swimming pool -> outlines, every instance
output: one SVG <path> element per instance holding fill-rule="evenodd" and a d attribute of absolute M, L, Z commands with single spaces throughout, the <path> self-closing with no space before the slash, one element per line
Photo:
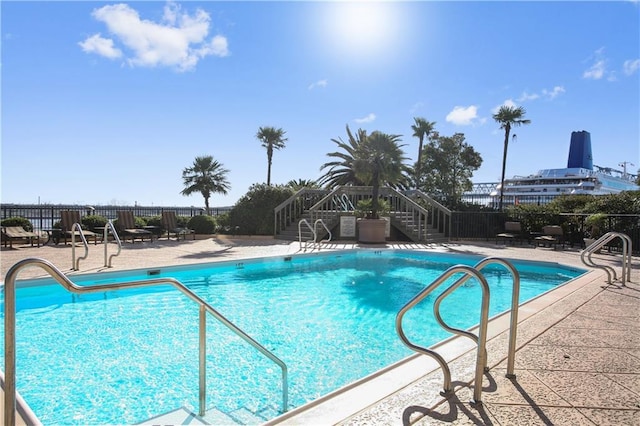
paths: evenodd
<path fill-rule="evenodd" d="M 475 264 L 480 257 L 388 250 L 361 250 L 241 261 L 74 276 L 74 282 L 85 285 L 167 276 L 174 276 L 289 365 L 289 398 L 292 409 L 410 355 L 395 334 L 394 323 L 397 310 L 452 264 Z M 58 285 L 50 286 L 43 280 L 25 281 L 17 293 L 17 389 L 44 424 L 74 424 L 135 423 L 182 406 L 194 408 L 198 400 L 198 311 L 193 302 L 166 285 L 152 291 L 132 290 L 78 296 L 69 294 Z M 264 420 L 278 415 L 281 401 L 280 369 L 212 319 L 208 321 L 207 374 L 208 404 L 239 420 L 254 412 Z M 521 303 L 581 274 L 585 271 L 556 265 L 514 262 L 521 275 Z M 442 306 L 443 317 L 453 327 L 468 328 L 479 321 L 479 303 L 467 303 L 480 298 L 479 286 L 469 283 L 446 299 Z M 416 342 L 428 347 L 449 335 L 432 324 L 430 300 L 405 316 L 405 328 Z M 484 268 L 492 291 L 491 316 L 509 309 L 512 279 L 503 266 Z"/>

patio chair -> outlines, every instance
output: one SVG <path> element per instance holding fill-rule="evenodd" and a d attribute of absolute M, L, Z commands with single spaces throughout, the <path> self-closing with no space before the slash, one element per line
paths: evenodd
<path fill-rule="evenodd" d="M 522 230 L 521 223 L 516 221 L 506 221 L 504 227 L 504 232 L 496 235 L 496 245 L 499 240 L 503 240 L 506 246 L 507 241 L 514 241 L 518 240 L 522 243 L 525 238 L 525 236 Z"/>
<path fill-rule="evenodd" d="M 116 227 L 118 231 L 122 236 L 125 242 L 127 237 L 131 238 L 132 244 L 136 238 L 140 238 L 144 242 L 145 237 L 148 237 L 153 242 L 153 234 L 151 231 L 135 227 L 135 219 L 132 211 L 117 211 L 117 218 Z"/>
<path fill-rule="evenodd" d="M 66 246 L 67 240 L 72 238 L 75 235 L 79 241 L 80 239 L 80 232 L 73 225 L 77 223 L 81 226 L 80 213 L 77 211 L 65 210 L 61 212 L 61 219 L 60 223 L 61 227 L 60 232 L 60 237 L 62 237 Z M 98 234 L 88 230 L 82 229 L 81 234 L 88 240 L 92 237 L 94 241 L 94 246 L 97 242 Z M 59 238 L 56 243 L 59 242 Z"/>
<path fill-rule="evenodd" d="M 543 227 L 543 231 L 541 235 L 535 238 L 536 244 L 538 246 L 552 247 L 556 249 L 558 245 L 562 245 L 563 250 L 565 243 L 564 233 L 562 227 L 558 225 L 548 225 Z"/>
<path fill-rule="evenodd" d="M 176 236 L 176 240 L 179 240 L 181 235 L 185 240 L 187 235 L 193 235 L 193 239 L 195 239 L 195 231 L 191 229 L 187 228 L 178 227 L 177 222 L 177 217 L 175 211 L 163 211 L 161 221 L 163 229 L 165 229 L 167 233 L 167 238 L 170 239 L 172 234 Z"/>
<path fill-rule="evenodd" d="M 7 242 L 9 243 L 9 247 L 13 248 L 12 244 L 14 240 L 28 240 L 33 248 L 33 243 L 35 238 L 38 248 L 40 245 L 40 236 L 35 233 L 30 231 L 26 231 L 22 226 L 6 226 L 1 228 L 1 235 L 4 242 L 5 247 L 7 246 Z"/>

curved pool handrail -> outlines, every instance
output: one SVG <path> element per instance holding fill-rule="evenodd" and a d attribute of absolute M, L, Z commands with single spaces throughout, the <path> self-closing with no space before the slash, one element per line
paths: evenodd
<path fill-rule="evenodd" d="M 314 232 L 317 228 L 318 223 L 319 224 L 325 229 L 328 234 L 328 238 L 324 240 L 319 241 L 315 241 L 317 240 L 317 233 L 313 234 L 315 235 L 314 240 L 314 244 L 318 244 L 324 242 L 328 242 L 332 240 L 332 235 L 331 231 L 327 226 L 324 221 L 325 220 L 318 218 L 314 223 Z"/>
<path fill-rule="evenodd" d="M 606 244 L 619 237 L 622 241 L 622 263 L 621 284 L 624 286 L 627 280 L 630 280 L 632 249 L 632 240 L 628 235 L 620 232 L 611 231 L 605 234 L 597 240 L 585 248 L 581 254 L 581 261 L 587 266 L 604 270 L 607 274 L 609 285 L 614 280 L 618 279 L 615 269 L 608 265 L 596 264 L 592 258 L 592 254 L 603 248 Z"/>
<path fill-rule="evenodd" d="M 303 248 L 302 233 L 302 224 L 306 225 L 308 229 L 312 232 L 313 238 L 313 242 L 315 243 L 317 237 L 316 232 L 314 228 L 306 219 L 301 219 L 298 223 L 298 235 L 300 247 L 301 250 Z M 312 240 L 309 240 L 304 242 L 304 249 L 306 250 L 308 243 Z"/>
<path fill-rule="evenodd" d="M 68 291 L 80 294 L 154 286 L 162 284 L 170 284 L 199 305 L 199 386 L 199 415 L 204 417 L 206 405 L 206 312 L 210 313 L 216 319 L 280 367 L 282 371 L 283 413 L 288 410 L 288 373 L 286 364 L 275 355 L 230 321 L 210 305 L 176 279 L 170 278 L 159 278 L 119 283 L 103 284 L 92 286 L 80 286 L 71 281 L 67 276 L 50 262 L 40 258 L 27 258 L 16 263 L 7 272 L 4 283 L 5 327 L 5 355 L 4 426 L 15 426 L 16 398 L 16 351 L 15 347 L 16 309 L 15 281 L 19 271 L 27 266 L 39 266 Z"/>
<path fill-rule="evenodd" d="M 82 228 L 80 224 L 76 222 L 72 225 L 71 230 L 72 257 L 72 270 L 79 271 L 79 266 L 80 260 L 85 260 L 88 256 L 88 244 Z M 75 251 L 75 238 L 76 234 L 75 229 L 77 229 L 84 247 L 84 255 L 80 257 L 76 260 Z"/>
<path fill-rule="evenodd" d="M 103 236 L 105 267 L 111 267 L 112 258 L 121 254 L 122 244 L 117 232 L 111 220 L 109 220 L 106 225 L 104 229 Z M 109 229 L 111 230 L 118 247 L 117 252 L 108 256 L 108 233 Z"/>
<path fill-rule="evenodd" d="M 402 325 L 402 321 L 405 314 L 454 274 L 462 272 L 466 275 L 472 276 L 480 282 L 482 290 L 482 297 L 477 350 L 474 393 L 474 402 L 480 403 L 481 399 L 483 374 L 486 363 L 486 343 L 490 292 L 488 284 L 485 278 L 478 270 L 473 267 L 462 265 L 454 265 L 441 274 L 439 277 L 401 308 L 396 317 L 396 330 L 401 340 L 406 346 L 415 351 L 432 357 L 438 362 L 443 372 L 444 379 L 442 395 L 446 396 L 453 392 L 453 388 L 451 384 L 451 374 L 447 362 L 436 351 L 416 345 L 409 340 L 404 332 Z M 453 291 L 467 280 L 458 280 L 446 291 Z"/>
<path fill-rule="evenodd" d="M 512 300 L 510 314 L 510 328 L 508 354 L 507 371 L 506 378 L 514 378 L 517 326 L 519 305 L 520 279 L 519 273 L 512 263 L 503 258 L 495 257 L 487 257 L 478 262 L 474 267 L 478 271 L 491 264 L 501 264 L 511 272 L 513 279 Z M 445 323 L 440 314 L 440 303 L 459 286 L 465 283 L 470 277 L 470 275 L 464 275 L 441 294 L 436 299 L 434 303 L 434 315 L 439 324 L 447 331 L 470 338 L 477 344 L 479 338 L 471 332 L 464 330 L 452 327 Z"/>

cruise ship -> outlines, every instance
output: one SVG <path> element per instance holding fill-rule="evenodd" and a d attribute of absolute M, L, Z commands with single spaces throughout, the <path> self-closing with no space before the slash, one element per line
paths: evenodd
<path fill-rule="evenodd" d="M 503 204 L 535 203 L 543 205 L 559 195 L 576 194 L 586 194 L 597 195 L 614 194 L 623 191 L 640 190 L 640 186 L 636 185 L 637 175 L 628 172 L 627 168 L 635 165 L 629 162 L 620 163 L 621 170 L 593 165 L 590 134 L 586 131 L 572 132 L 568 159 L 566 168 L 550 169 L 543 169 L 534 174 L 527 176 L 515 176 L 509 179 L 504 179 Z M 486 198 L 487 189 L 492 203 L 498 200 L 500 193 L 500 183 L 492 185 L 488 184 L 476 184 L 473 192 L 465 194 L 464 198 L 469 201 L 477 199 L 483 191 Z"/>

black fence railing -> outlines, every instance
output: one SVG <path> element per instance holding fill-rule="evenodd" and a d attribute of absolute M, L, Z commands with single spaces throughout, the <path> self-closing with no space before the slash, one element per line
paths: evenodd
<path fill-rule="evenodd" d="M 589 214 L 564 213 L 556 214 L 535 214 L 531 213 L 515 214 L 510 214 L 498 212 L 452 212 L 450 240 L 475 240 L 492 241 L 496 239 L 496 235 L 504 231 L 504 225 L 506 221 L 516 221 L 521 222 L 523 230 L 533 235 L 542 231 L 544 225 L 558 225 L 562 227 L 566 244 L 576 247 L 583 247 L 588 230 L 585 221 Z M 632 240 L 634 254 L 640 253 L 640 215 L 628 214 L 620 215 L 607 215 L 602 233 L 613 231 L 627 234 Z M 611 248 L 617 249 L 614 243 Z"/>
<path fill-rule="evenodd" d="M 163 211 L 175 211 L 178 216 L 192 217 L 205 214 L 205 209 L 198 207 L 180 207 L 114 206 L 115 205 L 103 206 L 67 205 L 37 205 L 15 204 L 1 204 L 1 220 L 12 217 L 23 217 L 29 220 L 33 226 L 35 230 L 40 230 L 51 229 L 56 222 L 60 221 L 61 217 L 61 211 L 66 210 L 73 210 L 81 212 L 81 216 L 90 215 L 97 215 L 102 216 L 109 220 L 115 220 L 117 217 L 117 211 L 133 211 L 134 216 L 146 218 L 160 216 Z M 215 207 L 210 209 L 211 215 L 216 216 L 229 211 L 232 207 Z"/>

